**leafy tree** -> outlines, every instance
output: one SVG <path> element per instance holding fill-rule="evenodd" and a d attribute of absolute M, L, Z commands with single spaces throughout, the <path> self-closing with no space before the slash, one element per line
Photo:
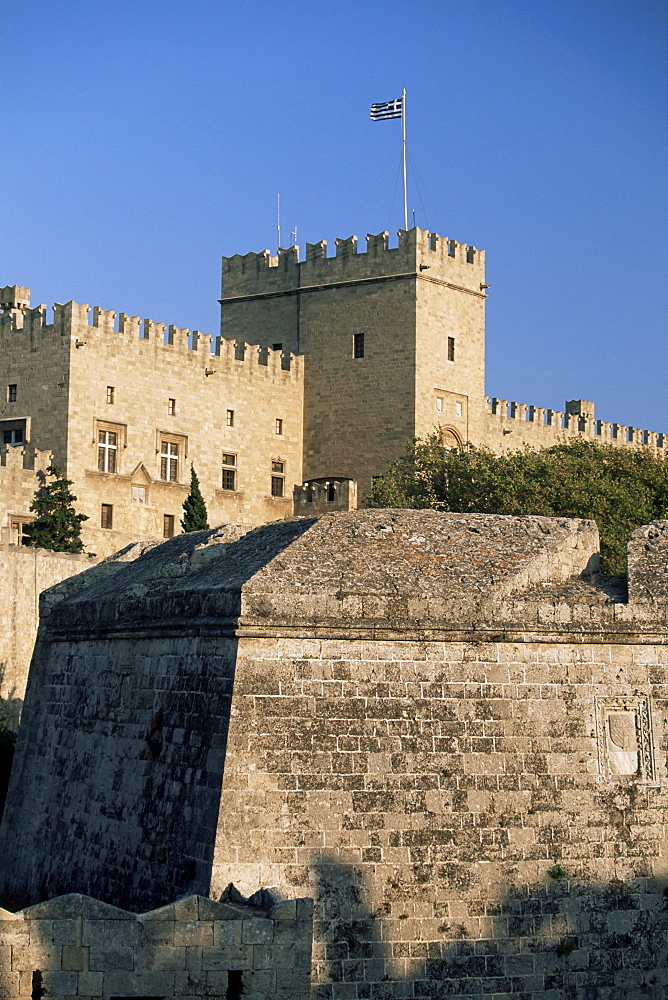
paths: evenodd
<path fill-rule="evenodd" d="M 624 574 L 626 567 L 626 545 L 633 530 L 642 524 L 668 516 L 668 461 L 645 449 L 623 449 L 588 441 L 577 441 L 537 451 L 523 450 L 501 455 L 473 447 L 453 450 L 444 446 L 437 432 L 423 440 L 412 441 L 402 458 L 391 465 L 386 476 L 376 481 L 367 503 L 373 507 L 433 508 L 444 511 L 523 514 L 587 518 L 596 519 L 601 537 L 601 570 L 610 575 Z"/>
<path fill-rule="evenodd" d="M 81 523 L 89 518 L 85 515 L 76 513 L 73 505 L 77 497 L 70 492 L 71 480 L 64 478 L 62 471 L 57 465 L 47 467 L 46 474 L 40 473 L 41 484 L 35 493 L 30 508 L 37 516 L 27 529 L 31 545 L 55 551 L 78 553 L 83 550 L 83 544 L 80 538 Z M 46 479 L 51 476 L 51 482 Z"/>
<path fill-rule="evenodd" d="M 206 506 L 201 492 L 198 478 L 192 465 L 191 466 L 191 472 L 190 491 L 186 499 L 183 504 L 184 515 L 181 521 L 182 530 L 187 533 L 207 529 L 209 526 Z"/>

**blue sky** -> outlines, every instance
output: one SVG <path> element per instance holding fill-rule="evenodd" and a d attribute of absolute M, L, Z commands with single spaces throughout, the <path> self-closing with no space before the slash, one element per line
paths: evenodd
<path fill-rule="evenodd" d="M 35 303 L 74 300 L 216 334 L 221 255 L 276 247 L 276 194 L 281 193 L 283 234 L 298 226 L 298 244 L 342 237 L 402 227 L 399 121 L 369 122 L 369 104 L 408 93 L 409 207 L 420 226 L 486 249 L 488 264 L 488 394 L 559 409 L 567 397 L 593 399 L 600 418 L 668 433 L 666 314 L 666 6 L 658 0 L 369 0 L 359 2 L 200 0 L 4 0 L 0 76 L 4 131 L 0 170 L 4 207 L 0 229 L 0 284 L 28 284 Z"/>

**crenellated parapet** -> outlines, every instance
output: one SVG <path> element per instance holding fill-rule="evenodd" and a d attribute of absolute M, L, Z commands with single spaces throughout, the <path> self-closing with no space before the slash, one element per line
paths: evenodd
<path fill-rule="evenodd" d="M 29 296 L 23 295 L 22 301 L 27 304 L 21 309 L 13 308 L 0 314 L 0 350 L 14 348 L 22 342 L 16 338 L 32 334 L 31 350 L 51 353 L 55 344 L 69 344 L 72 354 L 82 359 L 93 353 L 109 351 L 116 357 L 121 353 L 130 361 L 148 362 L 146 352 L 151 352 L 156 363 L 162 358 L 181 357 L 190 371 L 195 364 L 207 376 L 223 369 L 230 373 L 253 368 L 260 377 L 267 374 L 278 375 L 284 380 L 301 378 L 301 368 L 296 356 L 286 351 L 262 347 L 250 338 L 246 340 L 227 340 L 194 330 L 145 318 L 72 301 L 53 304 L 52 323 L 47 323 L 47 306 L 29 307 Z M 17 301 L 22 297 L 12 292 L 20 286 L 8 286 L 0 291 L 3 302 Z M 286 259 L 291 255 L 286 251 Z"/>
<path fill-rule="evenodd" d="M 594 403 L 583 400 L 566 401 L 563 411 L 524 404 L 495 397 L 486 397 L 485 415 L 487 438 L 485 442 L 494 449 L 501 440 L 505 450 L 529 444 L 533 447 L 545 447 L 578 439 L 584 439 L 614 446 L 631 448 L 646 447 L 665 457 L 668 452 L 668 435 L 616 423 L 595 419 Z"/>
<path fill-rule="evenodd" d="M 35 475 L 39 472 L 46 472 L 47 468 L 53 463 L 53 453 L 49 450 L 40 450 L 30 446 L 16 447 L 0 444 L 0 475 L 7 469 L 7 475 L 14 476 L 23 471 L 27 471 Z"/>
<path fill-rule="evenodd" d="M 306 291 L 311 287 L 327 284 L 409 276 L 455 284 L 480 294 L 484 294 L 484 252 L 473 246 L 416 227 L 409 230 L 399 230 L 397 247 L 389 247 L 389 231 L 367 235 L 365 250 L 360 250 L 357 236 L 335 239 L 335 255 L 328 256 L 326 240 L 306 244 L 306 258 L 300 261 L 298 245 L 282 250 L 274 258 L 268 250 L 222 258 L 222 302 L 256 296 Z"/>

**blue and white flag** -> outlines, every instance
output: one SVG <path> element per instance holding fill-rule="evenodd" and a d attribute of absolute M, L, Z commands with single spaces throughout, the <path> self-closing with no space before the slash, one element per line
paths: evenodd
<path fill-rule="evenodd" d="M 386 102 L 372 104 L 369 117 L 373 120 L 380 120 L 392 118 L 401 118 L 403 113 L 403 96 L 394 100 Z"/>

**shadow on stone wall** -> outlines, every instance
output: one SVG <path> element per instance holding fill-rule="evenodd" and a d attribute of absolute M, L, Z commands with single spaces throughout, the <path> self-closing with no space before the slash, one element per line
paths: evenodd
<path fill-rule="evenodd" d="M 12 767 L 17 730 L 23 702 L 19 699 L 0 699 L 0 820 L 2 816 Z"/>
<path fill-rule="evenodd" d="M 0 697 L 0 726 L 5 725 L 17 733 L 23 708 L 23 700 L 15 696 L 16 688 L 12 687 L 8 693 L 8 697 Z M 0 662 L 0 686 L 3 682 L 5 673 L 5 664 Z"/>
<path fill-rule="evenodd" d="M 454 904 L 459 914 L 451 918 L 447 901 L 433 905 L 440 940 L 433 941 L 433 919 L 421 919 L 438 895 L 431 885 L 422 902 L 418 885 L 404 893 L 395 885 L 387 886 L 386 898 L 403 894 L 404 905 L 386 903 L 374 910 L 367 905 L 363 871 L 323 856 L 313 868 L 317 887 L 314 931 L 316 964 L 312 1000 L 354 995 L 395 1000 L 399 998 L 514 997 L 529 1000 L 664 1000 L 668 984 L 668 881 L 642 877 L 628 882 L 593 883 L 546 875 L 545 883 L 512 887 L 494 896 Z M 456 885 L 456 864 L 451 864 L 450 885 Z M 357 983 L 357 994 L 346 992 L 345 983 Z"/>
<path fill-rule="evenodd" d="M 166 904 L 183 895 L 209 893 L 237 656 L 237 638 L 227 635 L 215 656 L 208 656 L 208 639 L 199 640 L 200 613 L 211 592 L 205 583 L 192 588 L 192 603 L 175 601 L 186 622 L 176 639 L 159 635 L 138 638 L 124 627 L 133 620 L 146 627 L 146 608 L 132 596 L 137 582 L 155 582 L 150 624 L 171 623 L 172 578 L 161 571 L 176 559 L 193 560 L 193 573 L 217 575 L 221 546 L 202 544 L 217 536 L 215 530 L 180 536 L 147 552 L 143 559 L 129 562 L 115 575 L 111 599 L 109 581 L 94 567 L 84 601 L 58 604 L 37 639 L 1 834 L 5 865 L 0 871 L 0 904 L 12 910 L 76 891 L 130 910 L 146 910 Z M 245 536 L 229 545 L 237 589 L 231 588 L 230 607 L 240 610 L 242 583 L 279 554 L 313 522 L 306 520 L 269 525 L 262 548 Z M 65 641 L 51 641 L 50 628 L 73 624 L 90 628 L 80 636 L 75 627 Z"/>

